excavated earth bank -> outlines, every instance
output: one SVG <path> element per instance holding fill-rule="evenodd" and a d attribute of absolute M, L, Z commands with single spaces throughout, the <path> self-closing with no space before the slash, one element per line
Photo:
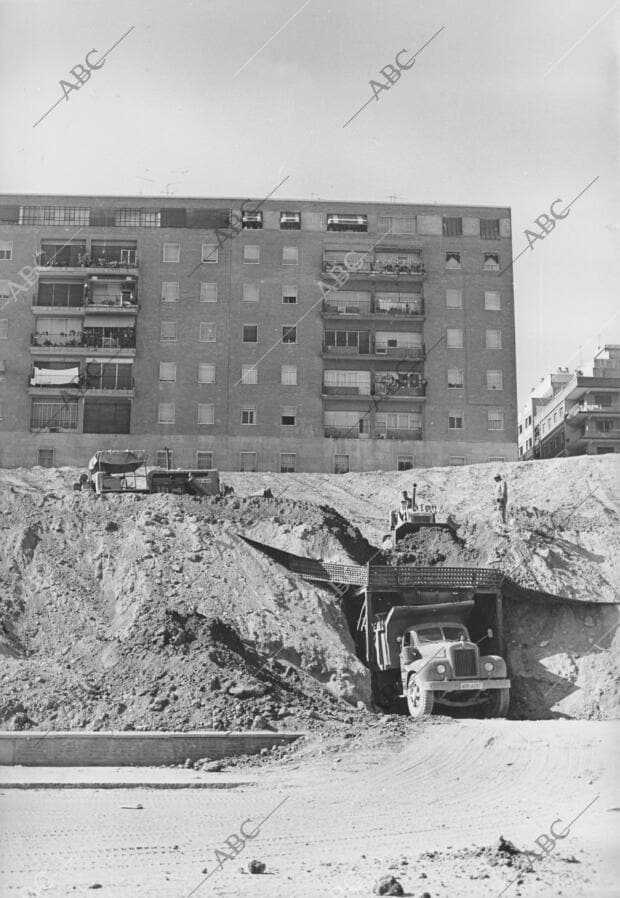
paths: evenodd
<path fill-rule="evenodd" d="M 346 720 L 370 702 L 370 676 L 357 657 L 338 598 L 332 590 L 305 582 L 244 542 L 239 534 L 301 556 L 364 564 L 380 546 L 388 510 L 414 478 L 406 474 L 310 475 L 223 475 L 237 494 L 214 499 L 159 495 L 98 497 L 71 491 L 76 470 L 0 470 L 0 728 L 178 729 L 311 728 L 326 719 Z M 509 525 L 505 534 L 489 526 L 491 469 L 487 466 L 416 471 L 418 487 L 458 529 L 458 542 L 446 533 L 425 536 L 409 546 L 407 563 L 492 566 L 509 575 L 505 605 L 508 662 L 514 686 L 511 716 L 613 717 L 618 714 L 618 562 L 620 545 L 616 463 L 612 457 L 499 466 L 510 484 Z M 255 496 L 269 486 L 275 499 Z"/>

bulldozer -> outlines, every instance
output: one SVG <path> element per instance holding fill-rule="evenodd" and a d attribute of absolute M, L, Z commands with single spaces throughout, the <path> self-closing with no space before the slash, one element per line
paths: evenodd
<path fill-rule="evenodd" d="M 410 500 L 405 490 L 403 494 L 403 500 L 399 508 L 390 510 L 389 525 L 389 533 L 384 534 L 382 548 L 392 548 L 400 541 L 410 534 L 419 532 L 423 528 L 430 528 L 448 530 L 456 537 L 456 530 L 451 522 L 438 522 L 436 516 L 437 509 L 435 505 L 420 500 L 416 502 L 417 492 L 417 483 L 413 482 L 412 498 Z"/>

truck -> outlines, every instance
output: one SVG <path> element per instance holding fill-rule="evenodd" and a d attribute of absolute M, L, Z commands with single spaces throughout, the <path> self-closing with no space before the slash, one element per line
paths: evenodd
<path fill-rule="evenodd" d="M 370 671 L 374 701 L 381 707 L 395 711 L 406 708 L 411 717 L 423 719 L 439 708 L 463 709 L 474 708 L 489 717 L 506 717 L 509 707 L 511 686 L 504 654 L 502 585 L 505 577 L 500 570 L 489 568 L 409 565 L 391 566 L 370 561 L 365 565 L 342 564 L 301 557 L 242 536 L 247 543 L 308 581 L 329 584 L 335 589 L 355 643 L 356 654 Z"/>
<path fill-rule="evenodd" d="M 377 615 L 372 624 L 375 655 L 378 669 L 384 676 L 384 685 L 390 682 L 389 671 L 399 675 L 400 696 L 405 698 L 409 714 L 415 718 L 429 716 L 437 705 L 454 709 L 480 706 L 487 717 L 505 717 L 508 711 L 510 696 L 510 681 L 507 676 L 506 663 L 501 654 L 481 653 L 478 645 L 471 639 L 467 628 L 462 621 L 463 612 L 474 608 L 473 600 L 455 604 L 445 603 L 419 606 L 395 605 L 384 615 Z M 493 639 L 493 630 L 488 628 L 484 638 Z"/>
<path fill-rule="evenodd" d="M 147 452 L 140 450 L 118 449 L 98 450 L 89 461 L 88 472 L 83 473 L 74 485 L 75 490 L 90 490 L 99 495 L 109 493 L 166 493 L 216 496 L 221 494 L 219 472 L 214 469 L 175 469 L 168 467 L 147 467 Z"/>

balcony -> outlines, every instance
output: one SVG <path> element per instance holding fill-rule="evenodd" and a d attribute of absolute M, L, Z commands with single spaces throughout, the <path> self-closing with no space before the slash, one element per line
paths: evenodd
<path fill-rule="evenodd" d="M 567 419 L 572 419 L 581 416 L 588 417 L 593 416 L 614 417 L 620 416 L 620 406 L 603 406 L 599 404 L 588 403 L 584 403 L 572 407 L 567 414 Z"/>
<path fill-rule="evenodd" d="M 390 383 L 376 383 L 373 393 L 377 397 L 388 399 L 415 398 L 424 398 L 426 393 L 426 383 L 398 383 L 398 380 L 394 380 Z"/>
<path fill-rule="evenodd" d="M 84 308 L 86 312 L 99 312 L 112 311 L 123 314 L 131 313 L 135 314 L 138 308 L 137 299 L 135 293 L 131 292 L 125 292 L 118 294 L 102 294 L 100 295 L 92 294 L 84 301 Z"/>
<path fill-rule="evenodd" d="M 389 305 L 370 300 L 354 302 L 347 302 L 346 297 L 325 301 L 323 305 L 323 317 L 354 317 L 375 316 L 404 318 L 408 319 L 412 317 L 419 319 L 424 318 L 424 307 L 422 299 L 418 303 L 406 302 L 390 302 Z"/>
<path fill-rule="evenodd" d="M 387 342 L 369 339 L 369 335 L 364 334 L 364 340 L 358 340 L 357 345 L 338 345 L 323 343 L 322 355 L 332 358 L 359 356 L 396 359 L 424 359 L 425 350 L 423 345 L 408 345 L 394 346 Z"/>
<path fill-rule="evenodd" d="M 357 439 L 360 437 L 359 426 L 353 426 L 349 427 L 343 426 L 342 427 L 328 426 L 324 426 L 324 438 L 341 439 Z"/>
<path fill-rule="evenodd" d="M 138 259 L 136 249 L 131 247 L 117 248 L 103 252 L 93 244 L 92 254 L 88 253 L 86 245 L 67 245 L 42 244 L 42 248 L 35 254 L 35 265 L 46 274 L 76 274 L 105 275 L 113 271 L 118 274 L 136 275 L 138 268 Z"/>
<path fill-rule="evenodd" d="M 115 329 L 110 328 L 111 333 L 102 333 L 98 330 L 85 330 L 80 333 L 74 332 L 63 334 L 31 333 L 31 353 L 40 354 L 57 354 L 60 349 L 63 355 L 84 355 L 86 351 L 93 352 L 115 350 L 115 356 L 135 356 L 136 337 L 134 328 Z"/>
<path fill-rule="evenodd" d="M 377 439 L 401 440 L 408 441 L 422 439 L 422 429 L 421 428 L 397 429 L 387 429 L 380 433 L 375 434 Z"/>
<path fill-rule="evenodd" d="M 384 280 L 392 282 L 397 281 L 418 281 L 427 276 L 423 262 L 416 262 L 407 264 L 389 263 L 382 263 L 367 256 L 353 266 L 347 267 L 344 262 L 323 261 L 321 271 L 327 276 L 342 277 L 342 272 L 334 269 L 338 266 L 346 271 L 349 279 L 379 281 Z"/>

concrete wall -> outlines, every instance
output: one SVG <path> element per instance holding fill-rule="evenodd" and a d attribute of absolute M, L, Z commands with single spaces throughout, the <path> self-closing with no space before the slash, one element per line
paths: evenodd
<path fill-rule="evenodd" d="M 151 766 L 183 763 L 187 759 L 195 760 L 206 757 L 216 760 L 237 755 L 258 753 L 261 749 L 290 743 L 301 737 L 303 733 L 282 733 L 260 732 L 223 734 L 216 732 L 209 733 L 131 732 L 116 733 L 96 732 L 6 732 L 0 732 L 0 765 L 47 766 Z"/>

